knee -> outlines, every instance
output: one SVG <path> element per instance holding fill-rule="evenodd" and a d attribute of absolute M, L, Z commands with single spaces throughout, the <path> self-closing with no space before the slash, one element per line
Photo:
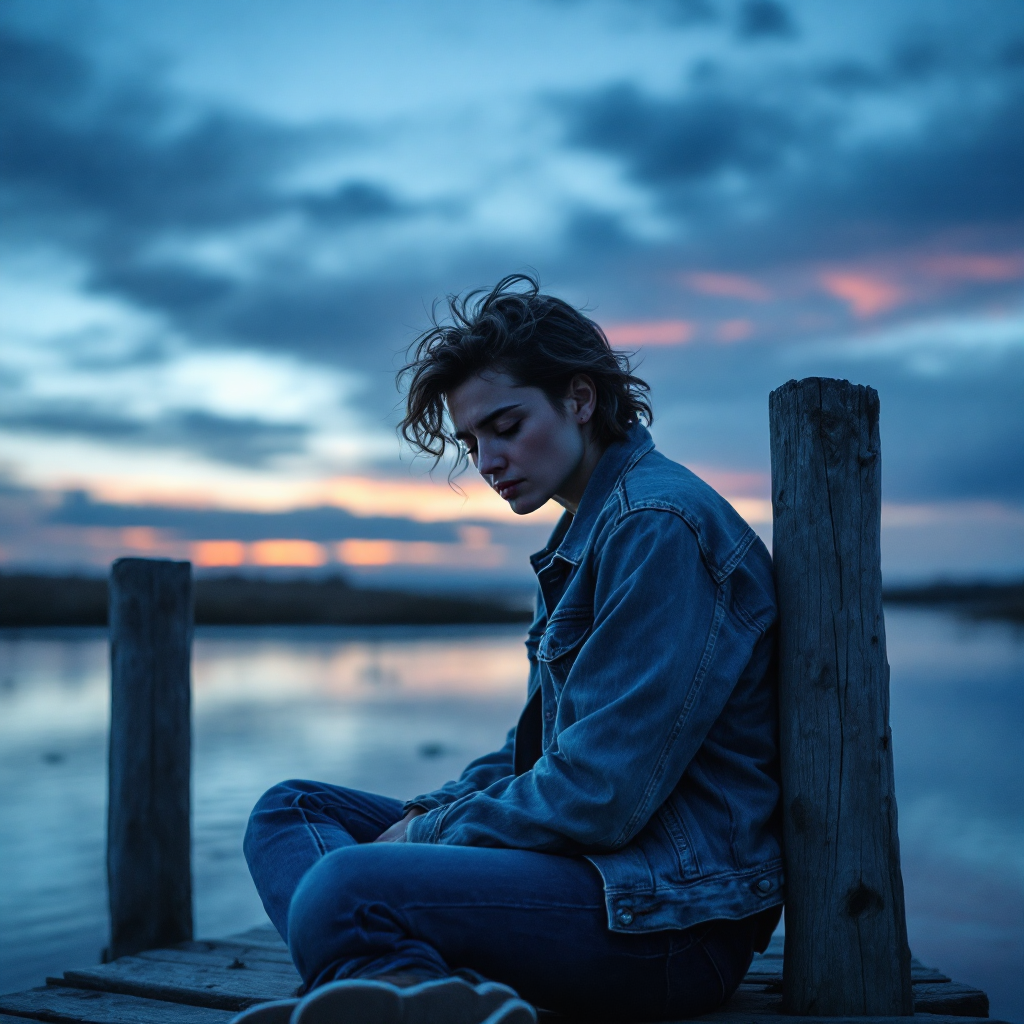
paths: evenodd
<path fill-rule="evenodd" d="M 345 848 L 328 854 L 319 861 L 303 876 L 289 904 L 287 935 L 292 957 L 304 978 L 317 967 L 327 951 L 339 941 L 353 910 L 353 898 L 348 885 L 353 875 L 352 854 L 357 852 L 359 848 Z"/>
<path fill-rule="evenodd" d="M 303 877 L 290 902 L 288 916 L 288 941 L 293 958 L 301 973 L 315 969 L 325 956 L 351 946 L 378 945 L 383 937 L 401 930 L 399 923 L 400 911 L 391 905 L 395 900 L 394 885 L 396 875 L 392 847 L 369 844 L 338 849 L 321 858 Z"/>
<path fill-rule="evenodd" d="M 253 809 L 251 817 L 259 814 L 293 806 L 306 794 L 313 791 L 315 784 L 306 780 L 290 779 L 277 784 L 269 788 L 259 799 Z"/>
<path fill-rule="evenodd" d="M 249 817 L 243 841 L 243 852 L 248 864 L 252 867 L 254 858 L 258 858 L 261 848 L 273 832 L 273 818 L 276 811 L 292 807 L 311 784 L 302 780 L 288 780 L 271 787 L 265 792 L 256 803 Z"/>

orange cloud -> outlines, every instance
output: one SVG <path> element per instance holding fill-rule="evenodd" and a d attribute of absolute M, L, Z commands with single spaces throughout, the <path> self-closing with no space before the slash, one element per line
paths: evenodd
<path fill-rule="evenodd" d="M 848 304 L 856 317 L 868 318 L 887 311 L 899 305 L 905 298 L 904 291 L 892 283 L 868 274 L 835 271 L 822 273 L 819 279 L 825 291 Z"/>
<path fill-rule="evenodd" d="M 466 568 L 493 568 L 503 564 L 506 553 L 504 546 L 489 544 L 489 538 L 478 536 L 466 538 L 466 543 L 407 542 L 388 540 L 364 539 L 349 539 L 336 543 L 335 550 L 338 560 L 344 564 L 355 567 L 374 567 L 396 565 L 443 565 Z"/>
<path fill-rule="evenodd" d="M 934 257 L 925 262 L 925 269 L 935 276 L 954 280 L 995 281 L 1013 280 L 1024 275 L 1024 253 L 1004 255 L 964 254 L 947 254 Z"/>
<path fill-rule="evenodd" d="M 674 319 L 668 320 L 626 323 L 607 326 L 604 329 L 610 343 L 617 346 L 668 345 L 684 344 L 692 340 L 695 332 L 695 325 L 689 321 Z"/>
<path fill-rule="evenodd" d="M 233 540 L 211 540 L 198 542 L 191 545 L 191 559 L 197 567 L 217 567 L 238 566 L 244 564 L 246 557 L 246 549 L 243 543 Z"/>
<path fill-rule="evenodd" d="M 268 566 L 318 567 L 324 565 L 329 558 L 322 545 L 307 540 L 295 539 L 269 539 L 255 542 L 250 545 L 250 562 L 255 565 Z"/>
<path fill-rule="evenodd" d="M 87 481 L 73 476 L 61 484 L 67 488 L 86 487 L 96 500 L 119 504 L 161 504 L 189 508 L 215 508 L 270 512 L 325 505 L 343 508 L 359 516 L 400 516 L 423 522 L 470 520 L 521 523 L 522 521 L 472 467 L 457 478 L 458 492 L 449 486 L 444 468 L 432 476 L 385 477 L 351 476 L 292 480 L 267 474 L 242 479 L 226 474 L 193 486 L 169 485 L 164 478 L 101 478 Z M 528 517 L 527 522 L 556 522 L 563 510 L 552 501 Z"/>
<path fill-rule="evenodd" d="M 163 551 L 166 547 L 166 543 L 158 531 L 150 527 L 128 527 L 121 530 L 121 542 L 127 548 L 139 553 L 152 554 Z"/>
<path fill-rule="evenodd" d="M 705 272 L 685 274 L 681 278 L 691 289 L 705 295 L 740 299 L 748 301 L 767 301 L 772 297 L 770 292 L 757 281 L 740 275 Z"/>
<path fill-rule="evenodd" d="M 718 340 L 728 343 L 744 340 L 753 334 L 755 325 L 749 319 L 730 319 L 719 323 L 715 330 L 715 335 Z"/>

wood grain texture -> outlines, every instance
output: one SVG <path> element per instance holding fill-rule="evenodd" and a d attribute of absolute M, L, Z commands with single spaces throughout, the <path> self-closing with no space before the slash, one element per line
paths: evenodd
<path fill-rule="evenodd" d="M 779 606 L 780 740 L 786 873 L 786 928 L 783 1003 L 786 1014 L 833 1016 L 898 1016 L 912 1013 L 911 973 L 900 865 L 889 716 L 888 673 L 881 594 L 879 401 L 875 390 L 837 380 L 810 378 L 785 384 L 770 395 L 774 554 Z"/>
<path fill-rule="evenodd" d="M 135 997 L 127 995 L 74 988 L 52 987 L 38 988 L 23 992 L 0 995 L 0 1010 L 23 1018 L 55 1022 L 81 1022 L 85 1024 L 225 1024 L 233 1017 L 233 1012 Z"/>
<path fill-rule="evenodd" d="M 192 938 L 192 916 L 190 818 L 190 663 L 193 621 L 193 589 L 190 563 L 143 559 L 120 559 L 112 566 L 109 591 L 111 663 L 111 708 L 107 863 L 111 922 L 110 959 Z"/>
<path fill-rule="evenodd" d="M 690 1020 L 709 1022 L 709 1024 L 970 1024 L 970 1019 L 958 1015 L 919 1013 L 909 1016 L 905 1015 L 887 1016 L 868 1015 L 839 1017 L 822 1015 L 792 1015 L 776 1013 L 759 1014 L 725 1009 L 708 1015 L 692 1018 Z M 990 1019 L 988 1024 L 1011 1024 L 1003 1020 Z"/>
<path fill-rule="evenodd" d="M 138 956 L 129 956 L 110 964 L 67 971 L 64 975 L 64 983 L 75 986 L 214 1008 L 239 1010 L 258 1002 L 293 996 L 299 977 L 282 971 L 268 971 L 249 969 L 234 969 L 218 964 L 211 965 L 155 960 Z"/>

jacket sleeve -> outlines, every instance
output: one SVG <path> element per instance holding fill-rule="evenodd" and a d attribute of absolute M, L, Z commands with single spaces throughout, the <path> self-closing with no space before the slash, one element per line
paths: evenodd
<path fill-rule="evenodd" d="M 704 565 L 696 539 L 689 527 L 674 511 L 649 509 L 631 512 L 612 529 L 595 557 L 593 624 L 564 679 L 557 705 L 554 743 L 527 773 L 505 776 L 412 820 L 406 838 L 413 842 L 515 848 L 567 854 L 613 851 L 629 842 L 670 794 L 721 712 L 751 656 L 760 630 L 738 626 L 728 615 L 729 579 L 716 583 Z M 562 609 L 569 591 L 548 622 L 548 631 L 570 630 L 574 610 L 578 629 L 580 609 Z M 553 660 L 549 670 L 559 679 L 560 666 Z M 545 646 L 556 651 L 566 645 L 555 643 Z"/>

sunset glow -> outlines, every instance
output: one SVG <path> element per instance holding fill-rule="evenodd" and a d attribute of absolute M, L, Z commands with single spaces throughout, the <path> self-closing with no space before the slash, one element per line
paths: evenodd
<path fill-rule="evenodd" d="M 347 539 L 336 544 L 335 549 L 338 561 L 351 567 L 375 567 L 399 565 L 410 566 L 442 566 L 481 569 L 499 567 L 505 562 L 505 549 L 496 545 L 476 545 L 378 540 Z"/>
<path fill-rule="evenodd" d="M 268 566 L 320 567 L 328 562 L 328 555 L 323 545 L 308 540 L 292 539 L 269 539 L 255 542 L 249 546 L 249 563 L 258 566 Z"/>
<path fill-rule="evenodd" d="M 739 299 L 747 301 L 763 302 L 771 299 L 771 292 L 760 283 L 750 278 L 735 274 L 705 272 L 684 274 L 681 279 L 687 286 L 698 293 L 710 296 Z"/>
<path fill-rule="evenodd" d="M 663 320 L 655 321 L 615 324 L 604 327 L 606 336 L 612 345 L 621 347 L 650 345 L 655 346 L 668 346 L 685 344 L 693 338 L 695 331 L 695 324 L 685 320 Z"/>
<path fill-rule="evenodd" d="M 830 294 L 847 303 L 857 318 L 871 318 L 894 308 L 904 300 L 905 296 L 903 289 L 882 278 L 866 274 L 842 272 L 825 272 L 820 275 L 821 286 Z"/>
<path fill-rule="evenodd" d="M 715 335 L 718 340 L 727 343 L 735 342 L 747 339 L 754 333 L 755 325 L 750 319 L 730 319 L 719 323 L 715 329 Z"/>

